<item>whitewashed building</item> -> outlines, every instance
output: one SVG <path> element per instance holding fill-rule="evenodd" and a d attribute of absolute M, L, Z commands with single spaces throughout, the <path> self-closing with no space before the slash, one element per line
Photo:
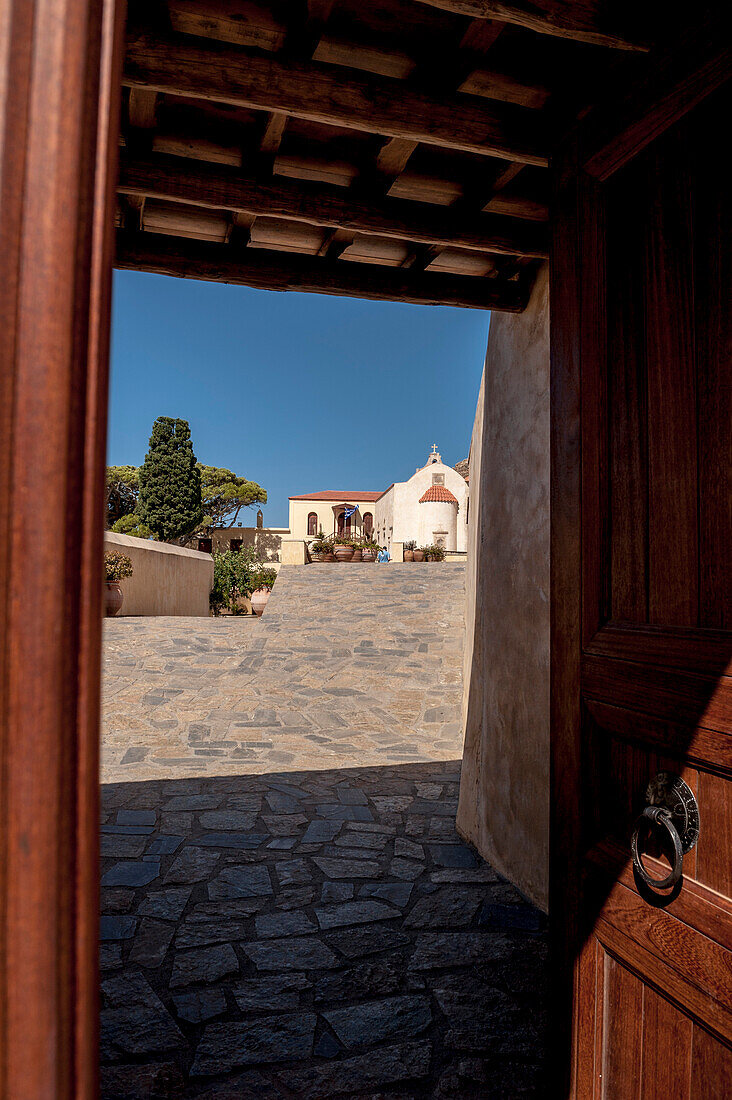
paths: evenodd
<path fill-rule="evenodd" d="M 380 495 L 374 506 L 374 529 L 377 542 L 388 546 L 413 540 L 419 545 L 440 545 L 448 551 L 466 552 L 467 546 L 469 485 L 465 477 L 443 462 L 435 444 L 424 465 L 407 481 L 394 483 Z"/>

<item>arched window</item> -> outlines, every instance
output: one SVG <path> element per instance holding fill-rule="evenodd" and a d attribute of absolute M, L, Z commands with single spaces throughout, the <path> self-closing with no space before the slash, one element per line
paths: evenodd
<path fill-rule="evenodd" d="M 362 526 L 364 535 L 370 537 L 373 530 L 373 514 L 367 511 L 363 516 Z"/>
<path fill-rule="evenodd" d="M 308 536 L 315 536 L 317 533 L 317 513 L 312 512 L 308 514 L 307 527 L 307 532 Z"/>

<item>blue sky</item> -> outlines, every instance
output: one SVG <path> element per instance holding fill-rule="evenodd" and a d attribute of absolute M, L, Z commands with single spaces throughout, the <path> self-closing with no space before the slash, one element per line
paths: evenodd
<path fill-rule="evenodd" d="M 288 496 L 327 488 L 380 490 L 411 475 L 436 441 L 444 460 L 452 464 L 467 456 L 490 318 L 487 312 L 369 301 L 312 294 L 280 293 L 131 272 L 115 272 L 114 286 L 108 459 L 111 464 L 141 464 L 154 419 L 161 414 L 189 420 L 196 455 L 203 463 L 224 466 L 261 484 L 268 492 L 264 525 L 287 526 Z M 246 525 L 254 522 L 254 510 L 240 519 Z"/>

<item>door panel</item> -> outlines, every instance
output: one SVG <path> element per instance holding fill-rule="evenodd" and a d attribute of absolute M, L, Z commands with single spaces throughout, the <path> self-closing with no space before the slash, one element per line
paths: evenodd
<path fill-rule="evenodd" d="M 730 380 L 729 251 L 725 180 L 712 136 L 730 106 L 723 90 L 710 95 L 600 181 L 583 171 L 583 134 L 565 158 L 555 252 L 555 277 L 567 276 L 563 309 L 553 320 L 554 483 L 553 488 L 553 695 L 553 797 L 576 822 L 577 879 L 565 872 L 558 910 L 574 941 L 572 1096 L 648 1100 L 729 1095 L 732 1036 L 732 388 Z M 698 845 L 684 857 L 683 880 L 674 890 L 652 891 L 636 877 L 629 859 L 629 838 L 646 802 L 646 787 L 660 771 L 682 776 L 698 800 L 701 828 Z M 655 827 L 642 845 L 649 874 L 660 878 L 668 872 L 674 853 L 665 830 Z M 581 619 L 576 676 L 561 664 L 572 636 L 572 605 Z M 576 553 L 578 601 L 558 572 Z M 578 400 L 577 433 L 560 423 Z M 580 701 L 573 718 L 567 702 L 573 689 Z M 554 852 L 573 834 L 564 824 Z M 577 505 L 574 514 L 566 503 L 571 490 Z"/>

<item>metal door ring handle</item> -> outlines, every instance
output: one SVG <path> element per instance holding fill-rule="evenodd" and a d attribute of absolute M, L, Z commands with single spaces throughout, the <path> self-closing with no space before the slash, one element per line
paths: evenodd
<path fill-rule="evenodd" d="M 661 806 L 646 806 L 634 825 L 631 841 L 631 850 L 634 869 L 645 884 L 649 887 L 659 889 L 666 889 L 674 886 L 680 881 L 683 865 L 683 851 L 682 842 L 669 810 Z M 649 822 L 664 826 L 670 836 L 674 850 L 674 857 L 672 869 L 668 875 L 662 879 L 655 879 L 650 876 L 643 865 L 638 845 L 641 827 Z"/>

